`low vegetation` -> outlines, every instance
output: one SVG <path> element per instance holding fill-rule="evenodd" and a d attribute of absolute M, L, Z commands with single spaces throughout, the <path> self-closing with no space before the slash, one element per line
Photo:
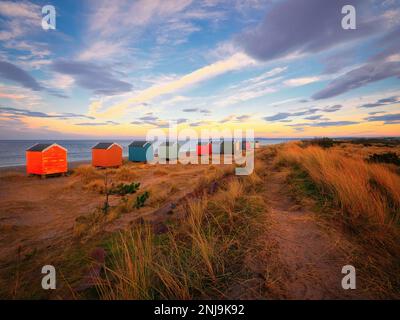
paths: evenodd
<path fill-rule="evenodd" d="M 319 147 L 313 146 L 301 148 L 295 142 L 281 147 L 278 151 L 277 165 L 290 165 L 292 172 L 288 181 L 292 188 L 292 193 L 302 201 L 309 199 L 315 199 L 318 205 L 317 210 L 324 216 L 343 225 L 350 231 L 348 234 L 354 243 L 358 243 L 369 254 L 353 258 L 353 263 L 357 264 L 360 274 L 364 277 L 366 289 L 381 297 L 400 297 L 400 280 L 398 276 L 400 269 L 400 177 L 397 170 L 386 164 L 368 162 L 357 156 L 349 157 L 344 156 L 340 150 L 334 149 L 325 150 Z"/>
<path fill-rule="evenodd" d="M 150 195 L 148 191 L 145 191 L 143 194 L 139 195 L 136 197 L 135 208 L 138 209 L 142 207 L 144 207 L 146 201 L 149 197 Z"/>
<path fill-rule="evenodd" d="M 334 202 L 340 209 L 343 219 L 347 225 L 356 230 L 363 228 L 374 228 L 391 229 L 399 223 L 400 213 L 400 176 L 383 165 L 366 162 L 360 159 L 347 158 L 336 152 L 313 146 L 302 148 L 295 143 L 290 143 L 281 148 L 278 161 L 296 166 L 304 171 L 312 180 L 321 196 L 328 198 Z"/>
<path fill-rule="evenodd" d="M 140 183 L 139 183 L 131 182 L 133 183 L 125 184 L 121 183 L 116 186 L 111 188 L 110 193 L 111 194 L 115 194 L 123 196 L 124 195 L 136 193 L 140 186 Z"/>
<path fill-rule="evenodd" d="M 150 223 L 138 224 L 131 230 L 121 234 L 110 243 L 109 254 L 104 276 L 98 279 L 98 291 L 101 299 L 157 299 L 227 298 L 232 288 L 244 279 L 248 279 L 250 271 L 244 264 L 245 258 L 255 246 L 254 240 L 260 230 L 261 220 L 266 209 L 263 198 L 255 192 L 254 178 L 240 178 L 230 175 L 232 168 L 221 169 L 216 167 L 209 170 L 198 187 L 208 186 L 199 195 L 188 199 L 183 206 L 184 217 L 180 219 L 168 219 L 165 232 L 156 232 Z M 220 184 L 208 193 L 209 187 L 217 180 Z M 257 184 L 263 184 L 260 177 Z"/>
<path fill-rule="evenodd" d="M 309 145 L 319 146 L 322 148 L 329 148 L 333 146 L 336 142 L 336 141 L 332 139 L 327 137 L 322 137 L 324 138 L 317 138 L 309 140 L 304 140 L 302 143 L 303 146 L 311 146 Z"/>
<path fill-rule="evenodd" d="M 384 163 L 393 164 L 399 166 L 400 166 L 400 158 L 396 153 L 392 152 L 385 152 L 387 153 L 383 153 L 379 154 L 375 153 L 369 156 L 367 160 L 368 161 L 374 163 Z"/>

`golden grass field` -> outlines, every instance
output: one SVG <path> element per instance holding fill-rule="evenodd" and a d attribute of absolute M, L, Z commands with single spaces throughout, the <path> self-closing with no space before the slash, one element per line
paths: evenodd
<path fill-rule="evenodd" d="M 399 167 L 393 164 L 368 162 L 366 158 L 375 153 L 395 152 L 400 156 L 400 147 L 376 143 L 366 145 L 348 142 L 338 143 L 328 148 L 300 141 L 255 149 L 255 171 L 249 176 L 235 176 L 233 165 L 155 165 L 126 163 L 118 169 L 98 170 L 86 164 L 74 169 L 70 176 L 43 180 L 8 172 L 0 176 L 0 241 L 8 244 L 0 250 L 1 298 L 87 299 L 360 299 L 400 298 L 400 238 L 399 234 L 400 190 Z M 44 264 L 54 264 L 58 271 L 58 289 L 51 293 L 40 289 L 40 267 Z M 357 290 L 343 290 L 340 285 L 342 265 L 353 264 L 357 270 Z M 109 209 L 103 210 L 106 190 L 115 185 L 141 182 L 137 193 L 123 195 L 113 194 L 109 196 Z M 147 192 L 149 197 L 140 208 L 137 198 Z"/>

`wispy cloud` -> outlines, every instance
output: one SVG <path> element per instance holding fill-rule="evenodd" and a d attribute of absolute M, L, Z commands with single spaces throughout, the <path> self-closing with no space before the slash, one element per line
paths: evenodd
<path fill-rule="evenodd" d="M 28 73 L 13 64 L 4 61 L 0 61 L 0 77 L 10 81 L 15 82 L 23 86 L 32 90 L 37 91 L 43 90 L 43 87 Z"/>
<path fill-rule="evenodd" d="M 177 79 L 164 84 L 156 85 L 142 91 L 130 98 L 124 101 L 114 105 L 107 109 L 106 111 L 97 113 L 97 117 L 119 117 L 131 106 L 150 101 L 155 98 L 166 94 L 175 92 L 186 87 L 191 86 L 206 80 L 228 72 L 241 69 L 255 64 L 254 60 L 241 53 L 239 53 L 224 60 L 216 62 L 196 70 Z"/>
<path fill-rule="evenodd" d="M 25 109 L 21 109 L 9 107 L 0 107 L 0 114 L 6 116 L 14 116 L 21 117 L 19 116 L 29 117 L 46 118 L 50 118 L 67 119 L 80 118 L 93 119 L 93 117 L 88 116 L 80 114 L 70 113 L 46 113 L 38 111 L 33 111 Z"/>
<path fill-rule="evenodd" d="M 0 1 L 0 14 L 4 19 L 0 20 L 0 41 L 8 40 L 12 40 L 32 32 L 34 30 L 38 30 L 34 27 L 40 25 L 41 17 L 41 7 L 28 1 L 21 2 L 7 1 Z"/>
<path fill-rule="evenodd" d="M 383 122 L 386 124 L 399 124 L 400 122 L 400 113 L 396 113 L 398 114 L 387 114 L 379 116 L 373 116 L 365 118 L 365 120 L 370 121 L 376 121 Z"/>
<path fill-rule="evenodd" d="M 85 88 L 91 90 L 96 94 L 103 95 L 114 95 L 130 91 L 133 87 L 130 83 L 120 80 L 120 76 L 114 75 L 111 68 L 107 68 L 91 63 L 76 61 L 58 60 L 53 63 L 52 68 L 55 71 L 59 73 L 68 75 L 74 78 L 76 83 Z"/>
<path fill-rule="evenodd" d="M 284 81 L 284 84 L 290 87 L 294 87 L 306 85 L 311 83 L 319 81 L 320 79 L 321 78 L 315 76 L 313 77 L 306 77 L 289 79 Z"/>
<path fill-rule="evenodd" d="M 359 106 L 359 108 L 372 108 L 390 105 L 400 103 L 400 96 L 391 96 L 391 97 L 379 99 L 374 103 L 369 103 Z"/>
<path fill-rule="evenodd" d="M 238 38 L 238 42 L 242 44 L 248 54 L 260 60 L 269 60 L 288 55 L 314 53 L 330 48 L 334 46 L 370 35 L 380 30 L 384 27 L 384 19 L 380 20 L 376 17 L 369 15 L 358 15 L 358 28 L 352 32 L 348 32 L 338 26 L 338 16 L 341 12 L 341 8 L 348 3 L 346 0 L 339 0 L 326 2 L 318 0 L 288 0 L 278 2 L 268 11 L 262 23 L 254 29 L 247 31 Z M 359 12 L 363 11 L 368 4 L 362 0 L 353 0 L 352 5 L 357 7 Z"/>
<path fill-rule="evenodd" d="M 117 122 L 111 121 L 107 121 L 105 122 L 89 122 L 77 123 L 74 125 L 81 126 L 102 126 L 115 125 L 119 125 L 119 123 Z"/>

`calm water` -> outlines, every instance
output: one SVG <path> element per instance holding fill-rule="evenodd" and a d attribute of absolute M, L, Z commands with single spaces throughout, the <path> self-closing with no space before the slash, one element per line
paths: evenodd
<path fill-rule="evenodd" d="M 0 140 L 0 167 L 16 166 L 25 164 L 25 151 L 31 146 L 37 143 L 50 143 L 54 142 L 64 147 L 68 150 L 68 161 L 72 161 L 91 160 L 91 148 L 99 141 L 93 140 L 56 140 L 52 141 L 46 140 Z M 261 145 L 275 144 L 288 141 L 288 139 L 263 139 L 257 139 Z M 114 140 L 124 148 L 123 153 L 124 157 L 128 155 L 128 146 L 131 142 L 131 140 Z M 196 147 L 196 142 L 190 144 L 190 149 Z"/>

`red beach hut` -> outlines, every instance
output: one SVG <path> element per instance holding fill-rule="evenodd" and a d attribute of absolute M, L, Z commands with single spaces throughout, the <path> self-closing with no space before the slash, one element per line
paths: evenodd
<path fill-rule="evenodd" d="M 197 146 L 197 155 L 200 156 L 206 155 L 210 155 L 212 151 L 212 146 L 210 142 L 199 142 Z"/>
<path fill-rule="evenodd" d="M 55 143 L 39 143 L 32 146 L 26 150 L 26 166 L 27 174 L 33 174 L 44 175 L 60 173 L 65 173 L 68 171 L 67 162 L 67 149 Z"/>
<path fill-rule="evenodd" d="M 102 142 L 95 145 L 92 149 L 92 165 L 96 167 L 117 167 L 122 165 L 122 156 L 123 148 L 117 143 Z"/>

